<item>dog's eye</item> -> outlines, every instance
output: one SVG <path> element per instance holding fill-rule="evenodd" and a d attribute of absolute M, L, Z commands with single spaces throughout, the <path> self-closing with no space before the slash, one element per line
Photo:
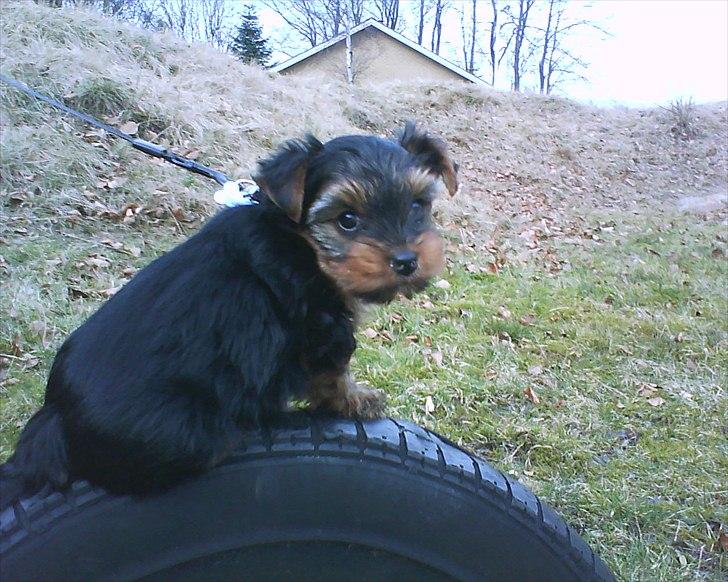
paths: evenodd
<path fill-rule="evenodd" d="M 338 216 L 338 225 L 344 230 L 348 231 L 352 231 L 356 229 L 359 225 L 360 219 L 355 213 L 351 212 L 345 212 Z"/>
<path fill-rule="evenodd" d="M 426 207 L 427 204 L 425 200 L 419 199 L 417 199 L 412 202 L 411 206 L 412 210 L 417 211 L 422 209 L 422 208 Z"/>

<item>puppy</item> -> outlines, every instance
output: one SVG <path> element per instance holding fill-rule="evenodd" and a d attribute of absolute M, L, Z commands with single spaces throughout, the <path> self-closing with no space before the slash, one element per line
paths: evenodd
<path fill-rule="evenodd" d="M 16 495 L 50 484 L 59 489 L 82 477 L 113 492 L 139 494 L 154 492 L 219 464 L 239 444 L 242 433 L 285 411 L 290 399 L 308 400 L 312 408 L 346 416 L 375 417 L 383 412 L 382 394 L 352 381 L 348 365 L 355 348 L 356 311 L 360 302 L 388 302 L 399 293 L 410 294 L 423 288 L 444 266 L 443 245 L 431 222 L 431 201 L 443 189 L 454 195 L 457 188 L 456 167 L 441 141 L 409 124 L 393 141 L 371 136 L 345 136 L 323 143 L 311 136 L 285 143 L 276 154 L 260 163 L 254 179 L 259 186 L 259 204 L 222 210 L 194 236 L 147 266 L 71 335 L 60 348 L 51 369 L 44 404 L 25 426 L 12 459 L 1 469 L 4 506 Z"/>

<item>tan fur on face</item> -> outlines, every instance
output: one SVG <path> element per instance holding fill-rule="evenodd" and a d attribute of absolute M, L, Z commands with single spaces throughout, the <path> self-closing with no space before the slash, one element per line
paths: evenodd
<path fill-rule="evenodd" d="M 427 191 L 433 192 L 436 195 L 438 195 L 444 190 L 442 182 L 436 179 L 435 175 L 420 167 L 410 170 L 404 179 L 409 188 L 416 196 Z"/>
<path fill-rule="evenodd" d="M 309 216 L 315 216 L 318 211 L 330 207 L 335 202 L 345 205 L 356 211 L 361 212 L 366 203 L 367 193 L 365 189 L 355 181 L 346 179 L 342 179 L 330 184 L 321 195 L 313 204 L 309 210 Z"/>
<path fill-rule="evenodd" d="M 407 290 L 413 287 L 418 287 L 444 269 L 445 261 L 443 251 L 444 245 L 442 240 L 435 230 L 423 232 L 412 244 L 406 246 L 418 255 L 418 268 L 414 275 L 407 278 L 401 278 L 396 275 L 391 266 L 391 255 L 393 250 L 372 239 L 360 239 L 352 243 L 345 258 L 338 260 L 319 255 L 319 263 L 323 271 L 333 279 L 342 291 L 348 295 L 362 295 L 388 289 L 395 291 L 399 289 Z"/>
<path fill-rule="evenodd" d="M 397 283 L 397 278 L 390 266 L 390 253 L 383 249 L 377 241 L 370 239 L 362 239 L 352 243 L 345 259 L 335 260 L 320 256 L 320 264 L 322 268 L 340 287 L 346 294 L 357 294 L 368 293 L 379 289 L 394 287 Z"/>
<path fill-rule="evenodd" d="M 422 234 L 410 248 L 418 254 L 418 268 L 417 275 L 422 278 L 430 278 L 442 271 L 445 265 L 444 250 L 444 244 L 440 236 L 434 231 L 430 230 Z"/>

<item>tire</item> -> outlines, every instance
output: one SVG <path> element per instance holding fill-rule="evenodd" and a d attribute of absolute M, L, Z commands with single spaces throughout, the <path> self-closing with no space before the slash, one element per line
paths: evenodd
<path fill-rule="evenodd" d="M 523 486 L 438 435 L 407 422 L 388 419 L 366 422 L 295 415 L 270 430 L 250 434 L 243 448 L 222 465 L 163 494 L 144 498 L 113 496 L 82 481 L 63 492 L 40 493 L 15 503 L 0 515 L 0 578 L 5 582 L 24 580 L 289 580 L 293 581 L 370 580 L 606 581 L 615 579 L 605 565 L 564 521 Z"/>

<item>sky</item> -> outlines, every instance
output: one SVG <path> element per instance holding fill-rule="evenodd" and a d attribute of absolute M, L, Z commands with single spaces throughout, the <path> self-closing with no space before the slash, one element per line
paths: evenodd
<path fill-rule="evenodd" d="M 584 15 L 609 32 L 609 37 L 585 28 L 571 39 L 572 47 L 590 65 L 584 74 L 588 81 L 572 82 L 562 87 L 560 93 L 576 100 L 603 105 L 647 106 L 664 105 L 675 99 L 692 99 L 697 103 L 728 100 L 728 0 L 571 0 L 570 9 Z M 284 39 L 286 24 L 270 9 L 260 8 L 259 13 L 265 36 L 271 37 L 273 49 L 284 49 L 291 55 L 309 47 L 304 43 L 296 44 L 293 34 Z M 462 67 L 460 22 L 457 11 L 459 0 L 450 0 L 455 8 L 444 23 L 444 47 L 440 54 Z M 489 0 L 479 0 L 485 22 L 490 6 Z M 484 21 L 482 25 L 483 46 L 487 42 L 488 28 Z M 273 54 L 280 60 L 285 60 L 286 56 L 280 50 Z M 500 88 L 509 86 L 504 78 Z"/>

